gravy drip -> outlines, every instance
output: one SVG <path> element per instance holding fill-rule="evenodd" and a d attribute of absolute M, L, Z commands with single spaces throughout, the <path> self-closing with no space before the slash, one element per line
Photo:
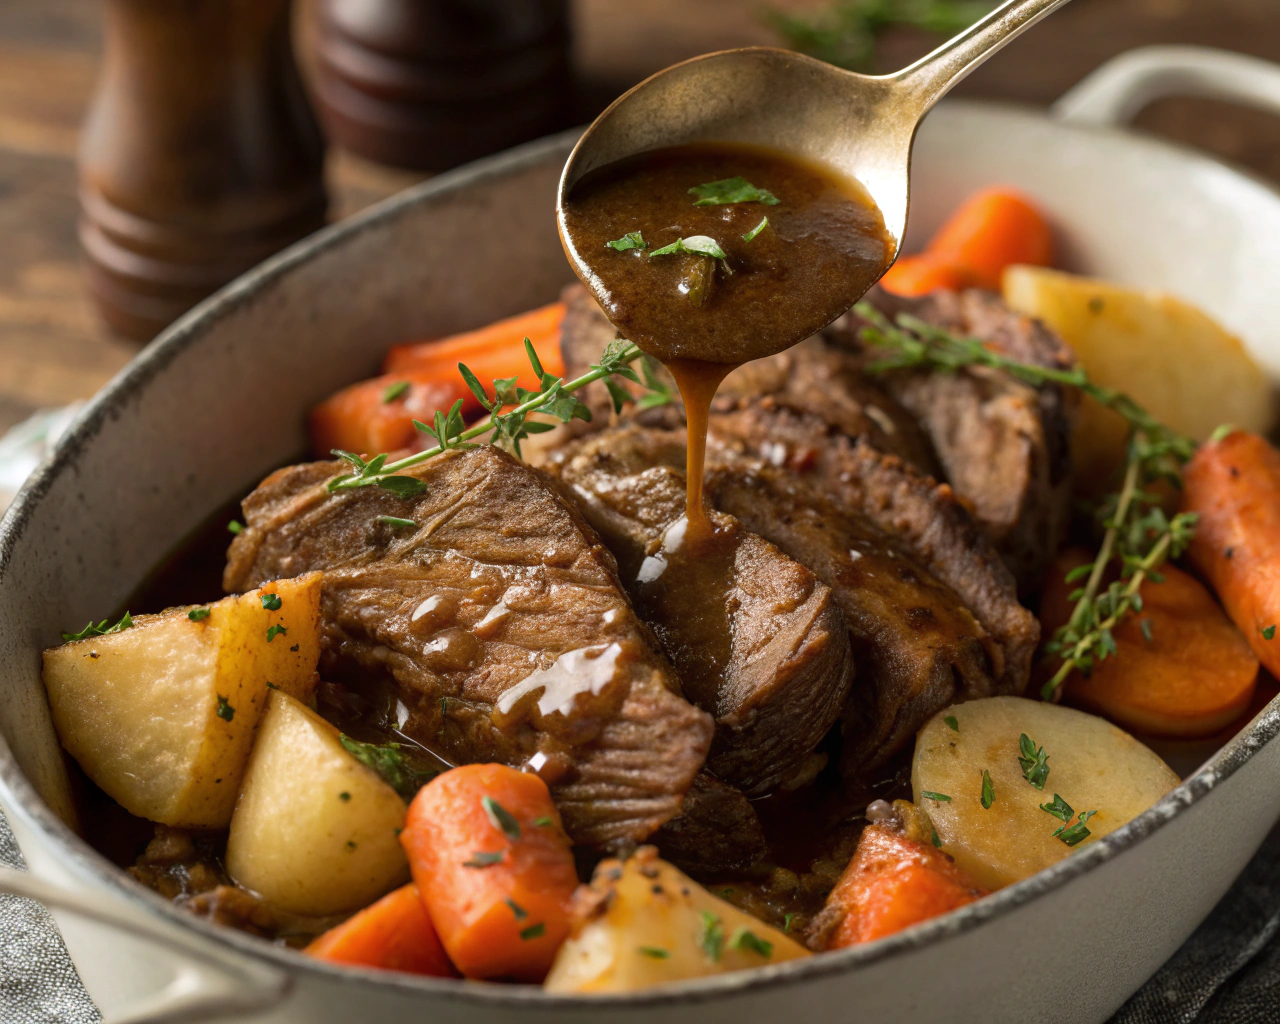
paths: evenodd
<path fill-rule="evenodd" d="M 895 248 L 878 209 L 857 183 L 775 152 L 740 145 L 700 143 L 649 152 L 591 171 L 570 191 L 561 210 L 563 243 L 585 268 L 583 278 L 620 334 L 668 366 L 679 387 L 687 413 L 688 548 L 692 555 L 709 544 L 714 530 L 701 501 L 707 417 L 717 386 L 732 369 L 746 361 L 778 353 L 815 333 L 851 307 L 881 276 Z M 739 177 L 778 200 L 695 205 L 694 187 Z M 651 256 L 652 251 L 699 236 L 714 240 L 726 258 L 691 253 Z M 638 232 L 645 244 L 618 252 L 609 243 Z"/>

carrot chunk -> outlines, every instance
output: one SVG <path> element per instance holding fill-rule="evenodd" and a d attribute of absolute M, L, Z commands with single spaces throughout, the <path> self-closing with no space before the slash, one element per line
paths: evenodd
<path fill-rule="evenodd" d="M 455 976 L 416 886 L 411 883 L 395 890 L 315 939 L 305 950 L 308 955 L 328 961 L 441 977 Z"/>
<path fill-rule="evenodd" d="M 1064 693 L 1068 700 L 1128 728 L 1157 736 L 1188 738 L 1212 735 L 1237 718 L 1250 704 L 1256 685 L 1259 663 L 1244 638 L 1200 581 L 1168 563 L 1159 568 L 1164 582 L 1145 581 L 1139 590 L 1143 610 L 1124 618 L 1113 631 L 1116 653 L 1095 663 L 1088 679 L 1077 671 L 1066 681 Z M 1066 583 L 1067 572 L 1092 560 L 1092 554 L 1081 549 L 1063 551 L 1051 569 L 1041 600 L 1041 622 L 1046 636 L 1068 621 L 1074 606 L 1068 595 L 1081 583 Z"/>
<path fill-rule="evenodd" d="M 420 790 L 412 802 L 401 838 L 414 878 L 449 957 L 467 978 L 505 978 L 536 983 L 545 976 L 570 929 L 570 901 L 578 880 L 569 841 L 545 783 L 535 775 L 498 764 L 472 764 L 446 771 Z"/>
<path fill-rule="evenodd" d="M 885 290 L 893 294 L 906 297 L 917 297 L 938 290 L 959 290 L 976 285 L 977 279 L 972 272 L 960 264 L 925 253 L 918 255 L 900 258 L 881 279 L 880 284 Z"/>
<path fill-rule="evenodd" d="M 521 375 L 520 385 L 535 391 L 538 386 L 526 357 L 523 343 L 526 336 L 533 345 L 546 371 L 556 376 L 563 375 L 563 365 L 559 348 L 560 327 L 565 313 L 565 304 L 557 302 L 488 325 L 479 329 L 436 340 L 395 346 L 390 349 L 383 363 L 383 373 L 436 372 L 446 371 L 456 375 L 458 362 L 466 363 L 487 386 L 491 379 Z"/>
<path fill-rule="evenodd" d="M 430 424 L 437 409 L 447 413 L 456 399 L 463 398 L 462 414 L 466 417 L 481 411 L 478 403 L 454 368 L 452 377 L 430 373 L 393 374 L 357 383 L 335 393 L 312 410 L 309 420 L 309 434 L 312 450 L 317 456 L 328 457 L 333 448 L 369 455 L 419 446 L 420 434 L 413 425 L 414 418 Z"/>
<path fill-rule="evenodd" d="M 1051 227 L 1041 213 L 1021 194 L 1005 188 L 989 188 L 975 193 L 956 209 L 930 240 L 925 252 L 931 257 L 960 265 L 970 272 L 979 286 L 998 291 L 1005 268 L 1015 264 L 1052 265 L 1054 250 Z"/>
<path fill-rule="evenodd" d="M 890 825 L 872 824 L 864 830 L 854 855 L 827 900 L 823 914 L 842 916 L 827 940 L 827 949 L 837 949 L 882 938 L 918 923 L 966 905 L 987 894 L 942 851 L 912 839 Z"/>
<path fill-rule="evenodd" d="M 1260 436 L 1235 430 L 1223 438 L 1202 445 L 1184 470 L 1183 509 L 1199 514 L 1198 526 L 1187 554 L 1193 566 L 1214 588 L 1227 612 L 1259 660 L 1272 675 L 1280 676 L 1280 637 L 1276 636 L 1280 617 L 1280 452 Z"/>

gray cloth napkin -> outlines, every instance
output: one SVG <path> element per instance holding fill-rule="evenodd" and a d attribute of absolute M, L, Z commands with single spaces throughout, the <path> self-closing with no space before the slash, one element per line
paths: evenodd
<path fill-rule="evenodd" d="M 1280 1016 L 1280 835 L 1276 828 L 1234 886 L 1199 929 L 1162 969 L 1114 1017 L 1111 1024 L 1276 1024 Z M 52 919 L 38 904 L 0 894 L 0 1023 L 5 1024 L 98 1024 L 102 1019 L 82 986 Z M 0 863 L 22 869 L 25 865 L 7 823 L 0 814 Z"/>

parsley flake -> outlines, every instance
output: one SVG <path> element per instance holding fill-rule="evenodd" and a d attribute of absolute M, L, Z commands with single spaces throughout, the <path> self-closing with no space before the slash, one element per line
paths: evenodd
<path fill-rule="evenodd" d="M 723 205 L 750 202 L 757 202 L 767 205 L 778 205 L 780 201 L 771 193 L 766 190 L 758 188 L 740 176 L 734 176 L 689 188 L 688 193 L 696 196 L 695 206 Z"/>
<path fill-rule="evenodd" d="M 517 921 L 522 920 L 528 917 L 528 912 L 508 896 L 504 901 L 512 911 L 514 916 Z"/>
<path fill-rule="evenodd" d="M 664 960 L 670 958 L 670 952 L 664 948 L 649 946 L 640 946 L 636 948 L 640 954 L 653 959 L 660 959 Z"/>
<path fill-rule="evenodd" d="M 264 593 L 260 595 L 261 605 L 266 610 L 273 611 L 280 610 L 282 603 L 281 598 L 276 593 Z"/>
<path fill-rule="evenodd" d="M 364 765 L 374 771 L 406 800 L 411 799 L 424 784 L 436 776 L 437 771 L 419 769 L 410 763 L 402 744 L 391 742 L 384 744 L 363 743 L 344 734 L 340 734 L 339 738 L 344 749 Z"/>
<path fill-rule="evenodd" d="M 1271 640 L 1275 637 L 1276 631 L 1276 624 L 1272 624 L 1260 630 L 1264 640 Z"/>
<path fill-rule="evenodd" d="M 644 240 L 640 231 L 627 232 L 621 238 L 605 242 L 606 246 L 620 252 L 637 249 L 642 251 L 648 248 L 648 243 Z"/>
<path fill-rule="evenodd" d="M 650 257 L 677 254 L 704 255 L 721 260 L 728 259 L 725 253 L 713 237 L 702 235 L 697 235 L 686 238 L 678 238 L 675 242 L 649 253 Z"/>
<path fill-rule="evenodd" d="M 75 641 L 87 638 L 122 632 L 127 629 L 132 627 L 133 623 L 130 614 L 127 610 L 120 620 L 113 625 L 108 625 L 109 620 L 105 619 L 96 625 L 90 621 L 85 628 L 77 633 L 62 633 L 63 641 Z"/>
<path fill-rule="evenodd" d="M 534 820 L 532 823 L 535 827 L 550 827 L 554 824 L 553 819 L 549 816 L 543 816 Z"/>
<path fill-rule="evenodd" d="M 211 611 L 208 607 L 191 609 L 188 613 L 188 618 L 190 621 L 197 622 L 210 617 Z"/>
<path fill-rule="evenodd" d="M 932 845 L 936 848 L 941 848 L 943 844 L 941 839 L 935 827 L 931 825 L 932 833 Z"/>
<path fill-rule="evenodd" d="M 462 862 L 462 866 L 470 868 L 481 869 L 490 867 L 502 861 L 505 855 L 503 851 L 475 851 L 469 860 Z"/>
<path fill-rule="evenodd" d="M 235 535 L 242 533 L 245 528 L 243 524 L 234 519 L 228 522 L 226 529 L 232 534 Z"/>
<path fill-rule="evenodd" d="M 981 797 L 981 803 L 984 809 L 990 809 L 995 799 L 994 785 L 990 775 L 989 770 L 984 769 L 983 774 Z"/>
<path fill-rule="evenodd" d="M 1074 815 L 1074 811 L 1072 807 L 1062 799 L 1060 795 L 1055 792 L 1053 802 L 1039 805 L 1042 810 L 1052 815 L 1065 823 L 1070 823 Z"/>
<path fill-rule="evenodd" d="M 959 732 L 959 727 L 957 718 L 954 716 L 949 715 L 949 716 L 944 717 L 943 721 L 952 731 Z"/>
<path fill-rule="evenodd" d="M 520 931 L 519 936 L 521 940 L 528 941 L 542 937 L 545 933 L 546 928 L 544 922 L 539 922 L 529 926 Z"/>
<path fill-rule="evenodd" d="M 287 628 L 280 625 L 273 625 L 268 628 L 266 636 L 267 642 L 269 643 L 278 635 L 287 635 Z"/>
<path fill-rule="evenodd" d="M 733 932 L 728 944 L 731 949 L 753 952 L 766 959 L 771 957 L 774 944 L 761 938 L 745 927 L 739 927 Z"/>
<path fill-rule="evenodd" d="M 1025 779 L 1038 789 L 1043 790 L 1046 781 L 1050 770 L 1047 764 L 1047 755 L 1042 747 L 1038 748 L 1024 732 L 1019 738 L 1020 755 L 1018 760 Z"/>
<path fill-rule="evenodd" d="M 491 824 L 505 835 L 507 839 L 513 843 L 518 842 L 521 838 L 521 827 L 515 817 L 501 805 L 486 794 L 481 800 L 482 806 Z"/>
<path fill-rule="evenodd" d="M 952 798 L 948 795 L 932 791 L 922 791 L 921 796 L 922 799 L 928 799 L 940 802 L 950 802 Z"/>
<path fill-rule="evenodd" d="M 757 225 L 741 236 L 743 241 L 748 243 L 754 240 L 769 224 L 769 219 L 766 215 Z"/>
<path fill-rule="evenodd" d="M 388 404 L 392 403 L 406 395 L 410 389 L 411 385 L 409 381 L 399 381 L 391 384 L 382 392 L 382 404 Z"/>
<path fill-rule="evenodd" d="M 227 722 L 231 722 L 235 716 L 236 710 L 229 702 L 228 698 L 222 695 L 217 695 L 218 702 L 216 712 L 217 716 Z"/>
<path fill-rule="evenodd" d="M 339 795 L 340 800 L 344 802 L 348 802 L 351 800 L 351 796 L 350 792 L 342 791 Z"/>
<path fill-rule="evenodd" d="M 698 944 L 711 961 L 718 962 L 722 954 L 724 943 L 724 935 L 719 916 L 704 910 L 701 914 L 702 928 Z"/>

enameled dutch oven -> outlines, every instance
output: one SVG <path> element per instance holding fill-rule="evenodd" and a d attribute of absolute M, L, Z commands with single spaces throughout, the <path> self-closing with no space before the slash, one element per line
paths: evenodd
<path fill-rule="evenodd" d="M 235 931 L 200 922 L 131 880 L 76 836 L 68 784 L 40 678 L 40 650 L 58 640 L 60 629 L 118 607 L 146 573 L 222 503 L 304 449 L 303 414 L 314 402 L 346 383 L 370 375 L 391 343 L 466 329 L 550 301 L 570 276 L 552 217 L 556 180 L 574 138 L 563 134 L 451 172 L 306 240 L 242 278 L 173 326 L 102 391 L 11 507 L 0 530 L 0 798 L 31 872 L 0 872 L 0 889 L 34 896 L 53 908 L 81 977 L 110 1022 L 221 1020 L 350 1024 L 487 1024 L 565 1021 L 669 1023 L 789 1020 L 1011 1024 L 1102 1021 L 1178 947 L 1225 892 L 1280 815 L 1280 704 L 1274 701 L 1203 767 L 1149 812 L 1048 870 L 953 914 L 859 948 L 625 997 L 557 998 L 533 988 L 421 979 L 323 965 Z M 1199 304 L 1243 337 L 1256 357 L 1280 380 L 1280 195 L 1260 182 L 1207 158 L 1117 129 L 1147 101 L 1168 94 L 1207 94 L 1280 111 L 1280 67 L 1200 49 L 1158 48 L 1131 52 L 1100 69 L 1046 114 L 984 103 L 947 102 L 927 118 L 915 149 L 909 252 L 965 194 L 982 185 L 1007 182 L 1031 194 L 1060 227 L 1067 266 L 1122 282 L 1165 289 Z"/>

